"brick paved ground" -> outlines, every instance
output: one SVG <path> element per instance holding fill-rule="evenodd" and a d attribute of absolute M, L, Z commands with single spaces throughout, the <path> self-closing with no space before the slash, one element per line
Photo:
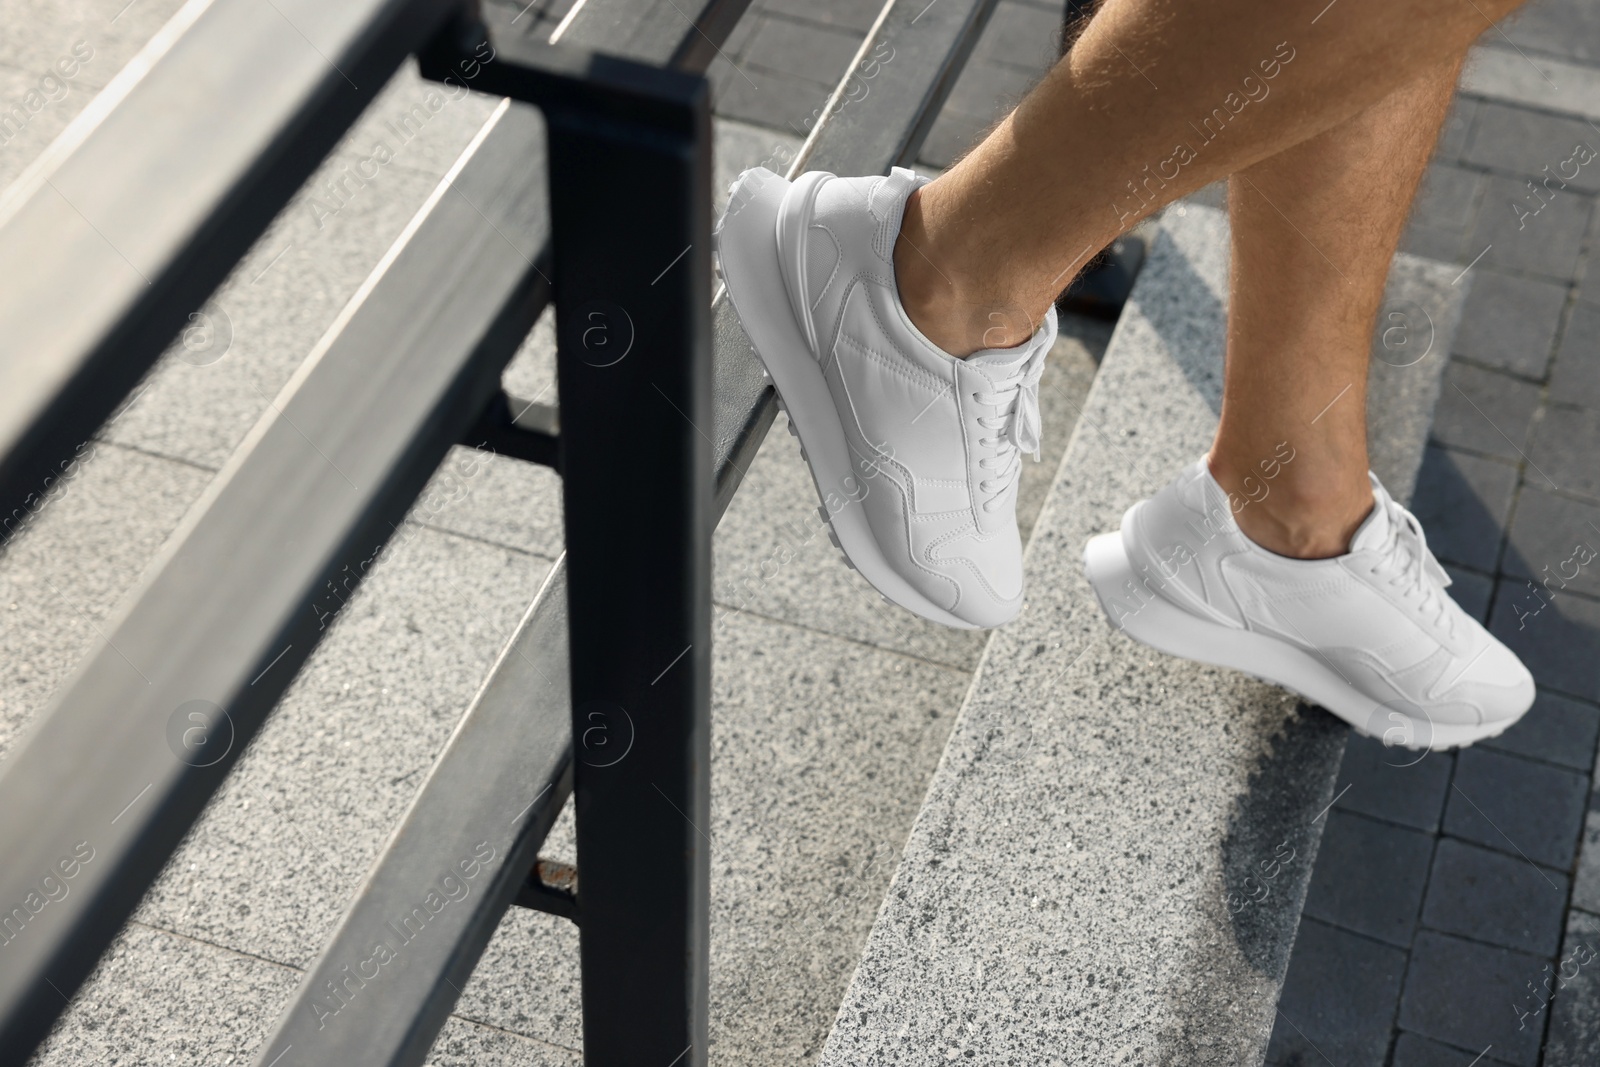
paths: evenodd
<path fill-rule="evenodd" d="M 1600 1062 L 1600 957 L 1600 913 L 1600 797 L 1592 780 L 1600 719 L 1600 394 L 1600 291 L 1593 262 L 1600 160 L 1582 165 L 1574 146 L 1600 147 L 1600 10 L 1579 0 L 1539 0 L 1484 42 L 1493 52 L 1466 77 L 1403 246 L 1407 251 L 1476 266 L 1468 309 L 1455 343 L 1414 508 L 1455 580 L 1455 597 L 1525 658 L 1541 685 L 1538 701 L 1525 720 L 1500 738 L 1455 755 L 1416 757 L 1352 737 L 1291 964 L 1269 1062 L 1367 1067 L 1491 1063 L 1569 1067 Z M 1537 196 L 1526 183 L 1557 175 Z"/>

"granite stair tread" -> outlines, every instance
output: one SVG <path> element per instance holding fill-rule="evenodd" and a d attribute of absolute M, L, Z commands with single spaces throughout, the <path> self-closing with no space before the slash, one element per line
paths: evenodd
<path fill-rule="evenodd" d="M 1206 450 L 1220 404 L 1228 257 L 1227 217 L 1210 207 L 1170 207 L 1093 385 L 1026 552 L 1029 599 L 1019 620 L 991 635 L 823 1053 L 823 1067 L 974 1061 L 997 1064 L 1261 1063 L 1347 733 L 1343 722 L 1253 678 L 1156 654 L 1107 627 L 1081 569 L 1082 545 Z M 1467 285 L 1453 266 L 1401 254 L 1393 265 L 1383 312 L 1402 315 L 1407 336 L 1378 334 L 1370 388 L 1373 467 L 1402 502 L 1410 496 Z"/>

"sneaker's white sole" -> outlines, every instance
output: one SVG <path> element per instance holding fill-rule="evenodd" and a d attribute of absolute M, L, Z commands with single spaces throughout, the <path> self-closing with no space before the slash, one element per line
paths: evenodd
<path fill-rule="evenodd" d="M 878 487 L 853 462 L 849 445 L 824 375 L 791 308 L 777 255 L 776 228 L 779 207 L 790 183 L 771 172 L 760 168 L 744 171 L 731 189 L 730 208 L 716 232 L 716 247 L 726 290 L 742 325 L 777 392 L 799 442 L 822 502 L 819 514 L 831 525 L 832 538 L 850 565 L 890 601 L 918 615 L 950 627 L 978 629 L 927 598 L 894 570 L 872 533 L 864 509 L 853 500 L 834 512 L 827 507 L 828 492 L 849 498 L 849 486 L 864 485 L 869 493 Z"/>
<path fill-rule="evenodd" d="M 1315 655 L 1268 635 L 1231 628 L 1196 616 L 1147 591 L 1115 625 L 1141 643 L 1171 655 L 1236 670 L 1287 689 L 1333 713 L 1364 736 L 1374 736 L 1409 749 L 1451 749 L 1503 733 L 1515 720 L 1472 725 L 1431 722 L 1363 695 Z M 1126 589 L 1138 587 L 1119 531 L 1095 536 L 1086 545 L 1083 556 L 1084 570 L 1108 623 L 1115 618 L 1107 600 L 1122 598 Z"/>

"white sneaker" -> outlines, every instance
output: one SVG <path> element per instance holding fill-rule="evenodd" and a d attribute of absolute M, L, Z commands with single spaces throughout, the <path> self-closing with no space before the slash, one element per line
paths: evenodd
<path fill-rule="evenodd" d="M 1156 495 L 1127 510 L 1119 532 L 1094 536 L 1084 550 L 1086 573 L 1109 620 L 1139 641 L 1170 654 L 1239 670 L 1289 689 L 1332 712 L 1364 734 L 1413 749 L 1457 747 L 1499 734 L 1520 718 L 1535 699 L 1534 679 L 1516 655 L 1462 610 L 1444 590 L 1451 581 L 1428 549 L 1419 522 L 1372 477 L 1374 507 L 1343 556 L 1318 560 L 1297 560 L 1262 549 L 1240 531 L 1225 491 L 1216 483 L 1204 457 Z"/>
<path fill-rule="evenodd" d="M 899 167 L 886 177 L 839 178 L 823 172 L 804 173 L 792 183 L 759 167 L 741 174 L 717 231 L 719 264 L 734 308 L 780 396 L 824 503 L 822 513 L 847 561 L 889 600 L 934 621 L 961 628 L 993 627 L 1016 617 L 1023 600 L 1021 545 L 1014 515 L 1021 451 L 1039 453 L 1038 381 L 1057 330 L 1054 310 L 1026 344 L 955 358 L 936 347 L 912 324 L 899 299 L 892 259 L 906 198 L 925 179 Z"/>

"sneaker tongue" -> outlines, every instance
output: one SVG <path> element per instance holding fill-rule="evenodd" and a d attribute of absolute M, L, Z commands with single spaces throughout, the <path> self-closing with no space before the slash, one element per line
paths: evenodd
<path fill-rule="evenodd" d="M 968 365 L 999 369 L 1009 369 L 1026 362 L 1032 357 L 1040 338 L 1037 331 L 1030 340 L 1015 346 L 1000 348 L 981 349 L 965 357 Z"/>
<path fill-rule="evenodd" d="M 1053 344 L 1057 334 L 1056 316 L 1052 307 L 1028 340 L 1013 346 L 981 349 L 965 356 L 965 362 L 970 365 L 1001 369 L 1013 368 L 1027 362 L 1043 351 L 1048 351 Z"/>

